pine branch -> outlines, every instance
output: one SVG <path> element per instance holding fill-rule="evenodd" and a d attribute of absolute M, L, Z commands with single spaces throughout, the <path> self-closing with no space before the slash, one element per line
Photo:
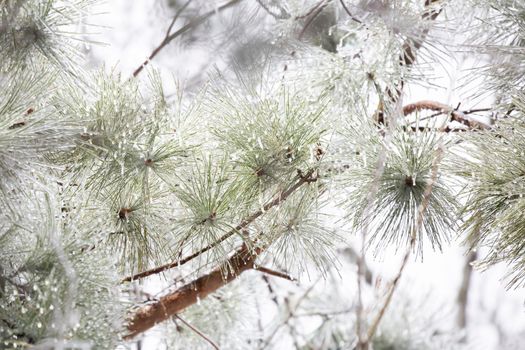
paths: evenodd
<path fill-rule="evenodd" d="M 315 181 L 317 178 L 313 176 L 315 170 L 309 170 L 305 175 L 300 174 L 298 181 L 286 190 L 278 193 L 272 200 L 267 203 L 260 209 L 243 219 L 236 227 L 225 234 L 216 241 L 194 253 L 182 259 L 127 277 L 122 280 L 121 283 L 128 282 L 162 272 L 169 269 L 181 266 L 208 251 L 216 247 L 227 239 L 240 232 L 267 211 L 283 202 L 294 192 L 304 184 Z"/>
<path fill-rule="evenodd" d="M 149 56 L 140 66 L 136 68 L 132 75 L 135 78 L 149 63 L 161 50 L 173 40 L 191 29 L 197 27 L 214 15 L 219 13 L 229 8 L 243 0 L 232 0 L 220 6 L 213 10 L 211 10 L 197 18 L 191 21 L 187 24 L 182 27 L 178 30 L 171 34 L 170 33 L 173 26 L 176 20 L 180 14 L 186 7 L 190 2 L 190 0 L 180 9 L 174 17 L 163 40 L 152 52 Z"/>
<path fill-rule="evenodd" d="M 371 340 L 375 334 L 380 323 L 392 299 L 394 293 L 405 269 L 412 251 L 415 247 L 415 244 L 420 230 L 423 223 L 424 214 L 428 206 L 433 186 L 437 179 L 438 175 L 438 168 L 443 155 L 443 148 L 438 148 L 436 157 L 433 162 L 431 178 L 425 190 L 422 203 L 421 204 L 418 211 L 418 217 L 416 225 L 413 228 L 411 234 L 410 242 L 405 253 L 399 270 L 392 282 L 384 303 L 369 327 L 367 334 L 367 342 Z"/>
<path fill-rule="evenodd" d="M 202 276 L 180 288 L 180 289 L 161 298 L 154 303 L 144 306 L 135 312 L 131 317 L 127 326 L 129 333 L 123 338 L 128 340 L 154 326 L 154 325 L 167 319 L 171 316 L 180 312 L 234 280 L 243 272 L 255 268 L 255 259 L 272 243 L 270 242 L 264 247 L 257 247 L 252 251 L 244 244 L 225 262 L 206 275 Z M 313 176 L 314 170 L 310 170 L 303 176 L 299 175 L 299 180 L 288 189 L 265 205 L 263 209 L 256 212 L 249 217 L 250 221 L 243 221 L 244 227 L 246 226 L 272 207 L 281 203 L 295 191 L 304 184 L 316 181 L 318 178 Z"/>

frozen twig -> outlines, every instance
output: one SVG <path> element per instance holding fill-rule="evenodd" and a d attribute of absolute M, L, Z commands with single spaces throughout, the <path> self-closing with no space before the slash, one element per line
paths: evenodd
<path fill-rule="evenodd" d="M 174 317 L 181 321 L 181 322 L 202 338 L 211 345 L 214 349 L 219 350 L 219 346 L 212 340 L 201 331 L 197 328 L 189 323 L 179 316 L 180 315 L 175 314 Z"/>
<path fill-rule="evenodd" d="M 477 251 L 471 251 L 467 256 L 463 269 L 463 277 L 457 298 L 458 308 L 457 324 L 460 329 L 465 329 L 467 325 L 467 316 L 468 296 L 471 283 L 472 269 L 472 264 L 477 258 Z"/>
<path fill-rule="evenodd" d="M 307 18 L 307 20 L 298 36 L 299 41 L 302 37 L 303 37 L 307 29 L 317 17 L 318 16 L 322 13 L 323 9 L 328 5 L 330 1 L 328 0 L 322 0 L 317 4 L 304 16 L 302 16 L 295 19 L 299 19 L 305 17 Z"/>
<path fill-rule="evenodd" d="M 344 0 L 340 0 L 340 2 L 344 10 L 352 20 L 358 23 L 362 24 L 362 21 L 360 20 L 356 17 L 351 12 L 345 3 L 345 1 Z"/>
<path fill-rule="evenodd" d="M 273 270 L 265 267 L 264 267 L 259 266 L 255 267 L 255 270 L 262 272 L 266 274 L 285 279 L 293 282 L 297 281 L 295 278 L 285 273 Z"/>
<path fill-rule="evenodd" d="M 171 31 L 176 20 L 180 14 L 192 0 L 189 0 L 177 13 L 174 17 L 163 40 L 152 52 L 149 56 L 140 66 L 135 69 L 132 76 L 136 77 L 149 63 L 160 51 L 174 39 L 185 33 L 189 30 L 200 25 L 208 19 L 214 15 L 219 13 L 229 8 L 243 0 L 232 0 L 196 18 L 173 33 Z"/>

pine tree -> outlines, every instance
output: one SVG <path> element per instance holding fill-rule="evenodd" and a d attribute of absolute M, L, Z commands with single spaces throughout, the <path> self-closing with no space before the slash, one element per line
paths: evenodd
<path fill-rule="evenodd" d="M 167 348 L 279 349 L 279 338 L 287 338 L 296 349 L 460 349 L 468 346 L 460 328 L 465 328 L 464 316 L 457 330 L 436 336 L 434 316 L 421 314 L 408 291 L 399 286 L 406 266 L 415 257 L 423 257 L 424 245 L 440 252 L 459 239 L 472 252 L 468 262 L 483 269 L 500 262 L 508 264 L 507 287 L 525 287 L 525 198 L 525 119 L 524 68 L 525 4 L 514 0 L 463 1 L 421 0 L 292 0 L 168 1 L 173 14 L 165 35 L 148 58 L 128 77 L 117 69 L 88 69 L 81 47 L 89 35 L 82 32 L 97 4 L 90 0 L 0 0 L 0 349 L 109 349 L 130 345 L 159 323 Z M 175 95 L 166 93 L 166 78 L 153 64 L 165 48 L 190 35 L 216 51 L 225 67 L 217 68 L 192 89 L 179 83 Z M 432 86 L 432 68 L 459 54 L 482 59 L 463 80 L 465 85 L 473 83 L 472 100 L 483 98 L 491 102 L 480 108 L 427 99 L 410 103 L 404 101 L 415 86 Z M 377 292 L 367 260 L 395 248 L 400 263 L 395 278 Z M 263 330 L 261 311 L 270 305 L 280 311 L 274 326 Z M 157 295 L 149 295 L 144 287 L 155 283 L 166 287 Z M 286 296 L 275 292 L 280 285 L 268 277 L 284 280 Z M 305 319 L 316 320 L 318 327 L 309 332 Z M 460 301 L 465 308 L 469 274 Z M 222 28 L 217 38 L 209 33 Z M 477 257 L 477 248 L 487 254 Z"/>

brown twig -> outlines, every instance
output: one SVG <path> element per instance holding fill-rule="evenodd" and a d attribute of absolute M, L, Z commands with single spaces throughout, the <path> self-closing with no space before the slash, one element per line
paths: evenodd
<path fill-rule="evenodd" d="M 466 115 L 478 113 L 482 112 L 486 112 L 493 111 L 493 108 L 481 108 L 477 109 L 474 109 L 464 110 L 460 112 L 464 114 Z M 425 117 L 419 119 L 419 121 L 421 121 L 434 118 L 435 117 L 445 114 L 447 113 L 440 111 L 438 112 Z"/>
<path fill-rule="evenodd" d="M 423 132 L 427 131 L 440 132 L 449 133 L 460 132 L 464 132 L 468 130 L 469 129 L 461 128 L 452 128 L 448 126 L 443 127 L 439 128 L 435 128 L 423 126 L 409 126 L 411 127 L 404 126 L 403 129 L 404 130 L 419 131 Z"/>
<path fill-rule="evenodd" d="M 263 273 L 277 277 L 279 277 L 293 282 L 297 281 L 295 278 L 285 273 L 273 270 L 265 267 L 257 266 L 254 269 Z"/>
<path fill-rule="evenodd" d="M 202 338 L 211 345 L 214 349 L 219 350 L 220 350 L 218 345 L 207 336 L 201 331 L 197 328 L 189 323 L 179 316 L 180 315 L 175 314 L 174 317 L 181 321 L 181 322 Z"/>
<path fill-rule="evenodd" d="M 299 180 L 287 189 L 278 193 L 272 200 L 267 203 L 260 209 L 245 218 L 234 228 L 225 234 L 216 241 L 194 253 L 182 259 L 127 277 L 122 280 L 121 283 L 128 282 L 162 272 L 175 267 L 183 265 L 204 253 L 214 248 L 232 236 L 241 231 L 262 215 L 267 211 L 283 202 L 294 192 L 304 184 L 317 180 L 313 175 L 314 171 L 310 170 L 306 174 L 299 176 Z"/>
<path fill-rule="evenodd" d="M 406 116 L 418 111 L 424 110 L 439 111 L 432 116 L 437 116 L 443 114 L 450 114 L 451 118 L 451 121 L 455 121 L 460 123 L 470 128 L 479 130 L 484 129 L 490 128 L 490 125 L 484 123 L 467 117 L 468 114 L 470 114 L 482 111 L 489 111 L 489 108 L 479 109 L 473 109 L 463 112 L 453 108 L 445 104 L 439 102 L 428 100 L 424 100 L 406 105 L 403 108 L 403 115 Z"/>
<path fill-rule="evenodd" d="M 155 48 L 149 56 L 140 66 L 135 69 L 132 76 L 136 77 L 149 63 L 162 49 L 174 39 L 191 29 L 198 26 L 214 15 L 219 13 L 231 7 L 236 4 L 243 0 L 232 0 L 198 17 L 171 34 L 170 33 L 173 26 L 177 18 L 180 14 L 190 2 L 192 0 L 189 0 L 178 12 L 173 19 L 165 36 L 161 43 Z"/>

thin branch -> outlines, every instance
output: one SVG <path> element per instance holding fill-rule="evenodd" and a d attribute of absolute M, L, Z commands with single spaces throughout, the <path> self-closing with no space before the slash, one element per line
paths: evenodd
<path fill-rule="evenodd" d="M 472 264 L 477 258 L 477 251 L 471 251 L 467 256 L 463 269 L 463 278 L 458 294 L 457 298 L 458 308 L 457 324 L 460 329 L 465 329 L 467 325 L 467 316 L 468 296 L 471 283 L 472 269 Z"/>
<path fill-rule="evenodd" d="M 295 317 L 295 313 L 299 308 L 301 304 L 308 296 L 312 292 L 314 288 L 320 280 L 322 276 L 319 276 L 306 290 L 296 301 L 294 304 L 294 309 L 292 310 L 288 301 L 286 305 L 288 309 L 287 316 L 278 326 L 274 328 L 272 332 L 265 340 L 264 344 L 259 348 L 262 350 L 266 349 L 271 343 L 273 339 L 280 329 L 284 326 L 288 324 L 291 319 Z"/>
<path fill-rule="evenodd" d="M 339 250 L 340 253 L 343 254 L 347 255 L 350 261 L 357 264 L 360 258 L 359 254 L 351 247 L 349 246 Z M 364 267 L 364 271 L 365 281 L 368 285 L 372 285 L 373 279 L 373 272 L 370 268 L 365 261 Z"/>
<path fill-rule="evenodd" d="M 362 282 L 364 274 L 365 258 L 364 241 L 366 236 L 364 234 L 362 235 L 363 239 L 361 253 L 358 257 L 357 268 L 357 276 L 358 296 L 358 300 L 356 310 L 356 331 L 358 338 L 358 350 L 364 350 L 368 348 L 368 343 L 366 338 L 363 338 L 363 333 L 362 329 L 363 327 L 362 323 L 363 317 L 363 309 L 362 286 Z"/>
<path fill-rule="evenodd" d="M 234 228 L 225 234 L 216 241 L 194 253 L 182 259 L 127 277 L 122 280 L 121 283 L 128 282 L 162 272 L 169 269 L 183 265 L 206 252 L 214 248 L 232 236 L 241 231 L 270 209 L 282 203 L 294 192 L 304 184 L 317 180 L 313 176 L 314 170 L 311 170 L 304 175 L 299 176 L 299 180 L 294 184 L 284 191 L 279 192 L 272 200 L 267 203 L 260 209 L 245 218 Z"/>
<path fill-rule="evenodd" d="M 290 18 L 290 14 L 281 6 L 273 5 L 279 9 L 280 14 L 278 14 L 271 10 L 269 6 L 266 4 L 264 4 L 262 0 L 256 0 L 259 5 L 269 14 L 276 19 L 281 20 L 288 19 Z"/>
<path fill-rule="evenodd" d="M 342 6 L 345 11 L 349 16 L 351 19 L 358 23 L 362 24 L 363 22 L 356 17 L 352 14 L 347 6 L 344 1 L 345 0 L 340 0 L 340 2 Z"/>
<path fill-rule="evenodd" d="M 132 76 L 136 77 L 149 63 L 162 49 L 174 39 L 181 35 L 185 33 L 189 30 L 200 25 L 208 19 L 214 15 L 219 13 L 229 8 L 243 0 L 232 0 L 198 17 L 171 34 L 170 33 L 174 23 L 180 13 L 187 6 L 191 0 L 189 0 L 183 7 L 175 16 L 167 32 L 165 37 L 162 41 L 152 52 L 149 56 L 140 66 L 135 69 Z"/>
<path fill-rule="evenodd" d="M 189 323 L 179 316 L 180 315 L 175 314 L 174 317 L 181 321 L 181 322 L 206 341 L 207 342 L 216 350 L 220 350 L 219 346 L 201 331 L 194 326 Z"/>
<path fill-rule="evenodd" d="M 295 282 L 298 280 L 293 277 L 285 273 L 273 270 L 265 267 L 259 266 L 258 266 L 254 268 L 256 270 L 272 276 L 278 277 L 294 282 Z"/>
<path fill-rule="evenodd" d="M 303 19 L 308 17 L 316 11 L 326 0 L 320 0 L 317 4 L 312 7 L 309 11 L 307 11 L 304 15 L 298 16 L 295 17 L 295 20 Z"/>
<path fill-rule="evenodd" d="M 308 28 L 314 20 L 318 16 L 322 13 L 323 9 L 329 4 L 329 1 L 324 0 L 320 2 L 314 7 L 315 10 L 311 15 L 307 15 L 307 17 L 310 16 L 309 17 L 298 36 L 299 41 L 303 36 Z"/>
<path fill-rule="evenodd" d="M 333 311 L 323 312 L 321 311 L 309 312 L 301 314 L 296 314 L 293 316 L 297 318 L 304 317 L 318 317 L 327 318 L 335 316 L 347 314 L 354 311 L 353 308 L 348 308 L 341 310 L 337 311 Z"/>
<path fill-rule="evenodd" d="M 357 263 L 358 270 L 356 275 L 357 279 L 358 294 L 356 310 L 356 319 L 357 347 L 358 350 L 367 350 L 369 346 L 368 340 L 362 331 L 362 322 L 364 321 L 363 312 L 364 311 L 362 295 L 362 281 L 364 277 L 364 273 L 366 264 L 366 244 L 369 224 L 367 219 L 361 229 L 361 241 L 360 254 Z M 384 171 L 384 167 L 385 167 L 389 141 L 391 134 L 387 133 L 388 129 L 386 130 L 380 130 L 385 140 L 376 163 L 376 168 L 374 173 L 372 185 L 367 195 L 366 202 L 367 204 L 363 212 L 363 217 L 368 217 L 370 214 L 372 209 L 374 198 L 379 190 L 379 180 Z M 382 106 L 382 97 L 380 93 L 379 87 L 375 79 L 373 74 L 369 74 L 369 77 L 378 91 L 379 98 Z"/>
<path fill-rule="evenodd" d="M 447 125 L 447 126 L 436 128 L 424 126 L 403 126 L 402 129 L 405 130 L 418 131 L 423 132 L 427 131 L 436 132 L 453 133 L 458 132 L 465 132 L 469 130 L 470 129 L 464 128 L 451 128 L 451 127 Z"/>
<path fill-rule="evenodd" d="M 493 108 L 481 108 L 477 109 L 472 109 L 461 111 L 462 113 L 466 115 L 479 113 L 482 112 L 486 112 L 493 111 Z M 440 111 L 438 112 L 425 117 L 419 119 L 419 121 L 427 120 L 447 113 Z"/>
<path fill-rule="evenodd" d="M 494 110 L 491 108 L 479 108 L 477 109 L 471 109 L 462 111 L 462 113 L 466 115 L 471 114 L 473 114 L 483 112 L 488 112 Z"/>
<path fill-rule="evenodd" d="M 179 17 L 182 13 L 193 0 L 188 0 L 176 13 L 173 18 L 169 26 L 164 39 L 168 38 L 175 23 Z"/>
<path fill-rule="evenodd" d="M 279 307 L 279 303 L 277 297 L 277 295 L 274 290 L 269 280 L 268 276 L 263 274 L 262 277 L 262 278 L 266 285 L 272 300 L 277 307 Z"/>

